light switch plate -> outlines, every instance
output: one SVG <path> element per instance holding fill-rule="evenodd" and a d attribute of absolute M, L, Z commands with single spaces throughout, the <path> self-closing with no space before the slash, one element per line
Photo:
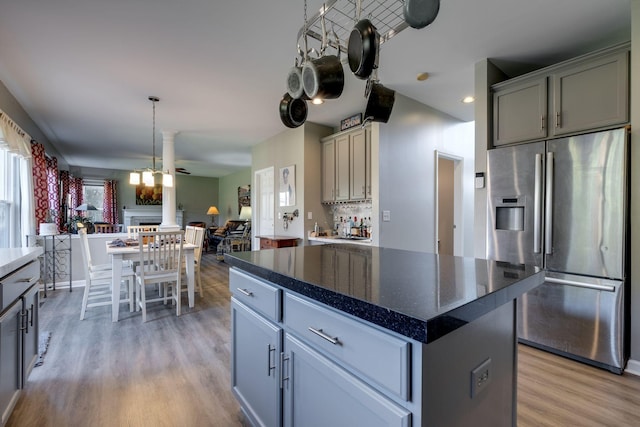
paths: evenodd
<path fill-rule="evenodd" d="M 309 211 L 308 214 L 308 218 L 309 220 L 313 219 L 312 211 Z"/>
<path fill-rule="evenodd" d="M 391 221 L 390 216 L 391 215 L 389 210 L 383 210 L 382 215 L 383 213 L 383 220 L 384 222 L 388 222 Z"/>

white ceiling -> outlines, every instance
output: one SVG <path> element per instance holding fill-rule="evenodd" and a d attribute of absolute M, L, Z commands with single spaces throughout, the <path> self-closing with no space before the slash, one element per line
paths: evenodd
<path fill-rule="evenodd" d="M 71 166 L 128 169 L 151 166 L 152 142 L 152 106 L 147 96 L 154 95 L 161 99 L 156 108 L 157 154 L 162 154 L 160 130 L 176 130 L 176 166 L 189 169 L 194 175 L 220 177 L 250 165 L 251 147 L 286 129 L 279 119 L 278 104 L 285 91 L 285 79 L 296 54 L 297 34 L 303 23 L 303 0 L 260 0 L 238 1 L 204 0 L 3 0 L 0 10 L 0 79 Z M 387 87 L 466 122 L 473 119 L 473 106 L 460 103 L 461 98 L 474 92 L 474 63 L 489 57 L 511 76 L 602 47 L 630 39 L 630 0 L 442 0 L 439 15 L 433 24 L 419 31 L 409 27 L 383 45 L 380 54 L 380 80 Z M 345 66 L 346 83 L 342 97 L 319 106 L 310 106 L 307 120 L 336 127 L 340 120 L 365 109 L 364 81 L 354 78 Z M 320 10 L 322 0 L 308 0 L 309 15 Z M 431 75 L 426 82 L 416 82 L 416 74 L 425 71 Z"/>

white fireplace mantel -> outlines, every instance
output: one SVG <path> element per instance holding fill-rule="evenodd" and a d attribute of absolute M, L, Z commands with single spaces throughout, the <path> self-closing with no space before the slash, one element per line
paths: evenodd
<path fill-rule="evenodd" d="M 144 208 L 124 209 L 124 224 L 125 228 L 130 225 L 153 224 L 162 224 L 162 210 L 161 206 L 149 206 Z M 176 222 L 179 227 L 183 229 L 183 210 L 176 210 Z"/>

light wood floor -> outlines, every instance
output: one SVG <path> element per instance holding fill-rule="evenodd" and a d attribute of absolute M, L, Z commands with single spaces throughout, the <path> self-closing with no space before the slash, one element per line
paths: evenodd
<path fill-rule="evenodd" d="M 139 314 L 121 310 L 121 321 L 111 323 L 109 306 L 88 309 L 85 321 L 79 321 L 81 289 L 69 293 L 65 290 L 52 291 L 41 309 L 41 331 L 52 331 L 51 340 L 43 366 L 35 368 L 7 426 L 94 426 L 214 426 L 227 427 L 240 426 L 244 423 L 237 404 L 230 391 L 229 367 L 230 349 L 229 298 L 227 265 L 216 260 L 215 254 L 203 254 L 202 274 L 205 298 L 196 297 L 195 309 L 185 308 L 179 319 L 171 308 L 159 307 L 149 312 L 149 321 L 143 325 Z M 527 347 L 519 346 L 518 426 L 640 426 L 640 377 L 629 375 L 620 376 Z"/>

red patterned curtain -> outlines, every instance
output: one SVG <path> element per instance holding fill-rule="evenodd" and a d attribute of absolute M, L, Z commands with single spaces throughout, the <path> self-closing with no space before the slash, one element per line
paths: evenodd
<path fill-rule="evenodd" d="M 70 188 L 71 202 L 72 216 L 74 216 L 78 213 L 74 209 L 79 206 L 83 203 L 83 182 L 82 178 L 78 178 L 70 177 Z"/>
<path fill-rule="evenodd" d="M 48 206 L 50 211 L 54 213 L 54 219 L 59 229 L 61 229 L 62 223 L 62 218 L 60 212 L 59 180 L 57 158 L 53 157 L 47 157 L 47 175 L 48 197 Z"/>
<path fill-rule="evenodd" d="M 113 224 L 119 224 L 119 219 L 117 201 L 117 181 L 113 180 L 105 180 L 104 183 L 103 215 L 103 221 Z"/>
<path fill-rule="evenodd" d="M 34 141 L 31 142 L 32 160 L 32 169 L 34 193 L 35 223 L 38 224 L 44 222 L 47 216 L 47 212 L 49 207 L 49 201 L 47 175 L 47 160 L 45 154 L 44 146 Z"/>

